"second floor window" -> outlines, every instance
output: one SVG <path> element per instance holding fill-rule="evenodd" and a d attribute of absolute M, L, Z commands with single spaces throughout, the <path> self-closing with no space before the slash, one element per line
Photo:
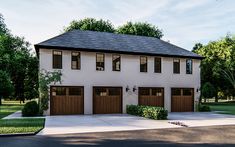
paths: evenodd
<path fill-rule="evenodd" d="M 180 59 L 173 59 L 173 73 L 179 74 L 180 72 Z"/>
<path fill-rule="evenodd" d="M 186 59 L 186 74 L 192 74 L 192 59 Z"/>
<path fill-rule="evenodd" d="M 155 57 L 154 60 L 154 72 L 157 73 L 161 73 L 161 58 Z"/>
<path fill-rule="evenodd" d="M 104 71 L 105 65 L 104 56 L 105 55 L 101 53 L 97 53 L 96 56 L 96 70 L 100 71 Z"/>
<path fill-rule="evenodd" d="M 80 67 L 80 53 L 78 52 L 72 52 L 71 59 L 71 68 L 74 69 L 78 69 L 79 71 Z"/>
<path fill-rule="evenodd" d="M 141 56 L 140 59 L 140 72 L 147 72 L 147 57 L 145 56 Z"/>
<path fill-rule="evenodd" d="M 53 68 L 56 69 L 62 69 L 62 51 L 53 51 Z"/>
<path fill-rule="evenodd" d="M 120 55 L 113 55 L 112 60 L 112 65 L 113 71 L 120 71 L 121 69 L 121 59 Z"/>

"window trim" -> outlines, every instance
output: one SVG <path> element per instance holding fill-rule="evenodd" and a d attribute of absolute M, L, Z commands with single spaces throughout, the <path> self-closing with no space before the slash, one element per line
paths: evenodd
<path fill-rule="evenodd" d="M 105 54 L 103 53 L 96 53 L 96 71 L 105 71 Z M 104 62 L 104 66 L 103 70 L 97 70 L 97 56 L 98 54 L 102 54 L 103 56 Z"/>
<path fill-rule="evenodd" d="M 178 58 L 173 58 L 173 74 L 181 74 L 180 73 L 180 66 L 181 60 Z M 179 60 L 179 72 L 177 73 L 174 71 L 174 60 Z"/>
<path fill-rule="evenodd" d="M 74 70 L 81 70 L 81 53 L 77 51 L 71 51 L 71 69 Z M 72 56 L 73 53 L 79 53 L 79 58 L 80 62 L 79 60 L 79 67 L 78 65 L 77 63 L 77 67 L 78 67 L 80 68 L 74 68 L 72 67 L 72 63 L 73 59 L 72 61 L 73 54 Z"/>
<path fill-rule="evenodd" d="M 186 71 L 185 70 L 186 74 L 190 74 L 188 75 L 193 74 L 193 60 L 191 58 L 187 58 L 189 59 L 186 59 L 185 65 L 186 63 L 186 69 L 185 67 Z M 187 73 L 187 60 L 191 60 L 191 73 Z"/>
<path fill-rule="evenodd" d="M 112 54 L 112 71 L 121 71 L 121 55 L 119 54 Z M 114 68 L 113 64 L 113 60 L 114 56 L 119 56 L 120 58 L 120 66 L 119 70 L 114 69 L 116 70 L 114 70 L 113 66 Z"/>
<path fill-rule="evenodd" d="M 63 67 L 63 54 L 61 50 L 52 50 L 52 68 L 55 69 L 62 69 Z M 58 68 L 54 66 L 54 52 L 61 52 L 61 68 Z"/>
<path fill-rule="evenodd" d="M 154 73 L 162 73 L 162 58 L 160 57 L 154 57 Z M 160 59 L 160 72 L 156 72 L 156 62 L 155 62 L 157 58 Z"/>
<path fill-rule="evenodd" d="M 140 56 L 139 60 L 140 58 L 140 66 L 139 66 L 141 74 L 142 73 L 147 73 L 148 71 L 148 57 L 146 56 Z M 146 71 L 141 71 L 141 57 L 145 57 L 146 59 Z"/>

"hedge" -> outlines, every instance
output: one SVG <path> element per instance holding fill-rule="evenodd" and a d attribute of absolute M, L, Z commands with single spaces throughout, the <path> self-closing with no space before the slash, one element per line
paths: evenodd
<path fill-rule="evenodd" d="M 211 110 L 209 106 L 205 105 L 203 105 L 199 104 L 198 108 L 199 112 L 210 112 Z"/>
<path fill-rule="evenodd" d="M 163 120 L 167 119 L 168 113 L 169 112 L 162 107 L 147 106 L 135 105 L 127 105 L 127 114 L 128 114 L 144 117 L 157 120 Z"/>
<path fill-rule="evenodd" d="M 36 101 L 29 101 L 31 102 L 27 102 L 24 106 L 22 110 L 22 116 L 27 116 L 25 117 L 30 116 L 37 116 L 39 112 L 39 107 Z"/>

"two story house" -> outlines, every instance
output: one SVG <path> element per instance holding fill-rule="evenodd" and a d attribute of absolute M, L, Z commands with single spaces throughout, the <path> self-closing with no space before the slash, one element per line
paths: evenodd
<path fill-rule="evenodd" d="M 49 108 L 46 114 L 49 115 L 82 114 L 98 114 L 121 113 L 126 113 L 126 105 L 134 104 L 137 105 L 144 105 L 164 107 L 170 112 L 179 112 L 194 111 L 195 107 L 195 101 L 200 97 L 200 64 L 202 57 L 194 53 L 159 39 L 151 37 L 117 34 L 113 33 L 75 30 L 60 35 L 35 45 L 36 52 L 39 58 L 39 70 L 45 70 L 49 71 L 60 70 L 62 74 L 62 84 L 50 84 L 50 99 Z"/>

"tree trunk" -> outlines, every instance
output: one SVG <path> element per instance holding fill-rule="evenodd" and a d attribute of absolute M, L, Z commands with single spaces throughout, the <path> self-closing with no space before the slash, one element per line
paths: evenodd
<path fill-rule="evenodd" d="M 215 99 L 216 104 L 218 101 L 218 96 L 216 94 Z"/>

